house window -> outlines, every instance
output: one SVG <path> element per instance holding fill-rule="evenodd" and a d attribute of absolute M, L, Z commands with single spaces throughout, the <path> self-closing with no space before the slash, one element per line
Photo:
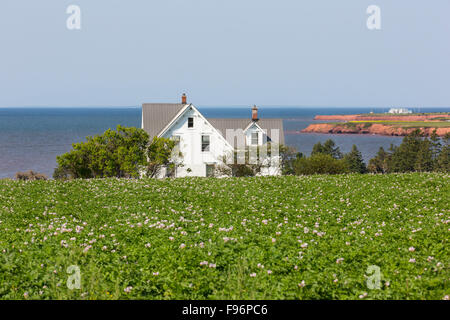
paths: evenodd
<path fill-rule="evenodd" d="M 194 126 L 194 119 L 193 117 L 189 117 L 188 120 L 188 128 L 193 128 Z"/>
<path fill-rule="evenodd" d="M 201 139 L 202 146 L 201 147 L 202 152 L 209 151 L 210 151 L 210 136 L 204 135 L 203 135 Z"/>
<path fill-rule="evenodd" d="M 251 144 L 254 145 L 258 145 L 258 132 L 253 132 L 251 135 Z"/>

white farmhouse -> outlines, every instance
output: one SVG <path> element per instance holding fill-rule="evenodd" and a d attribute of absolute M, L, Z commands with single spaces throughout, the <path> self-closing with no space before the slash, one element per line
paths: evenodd
<path fill-rule="evenodd" d="M 252 107 L 252 116 L 246 119 L 238 118 L 205 118 L 193 104 L 188 103 L 184 93 L 180 104 L 160 103 L 143 103 L 142 108 L 142 127 L 149 135 L 151 140 L 154 136 L 174 139 L 177 143 L 177 149 L 182 153 L 181 165 L 173 172 L 164 169 L 159 175 L 160 177 L 169 176 L 181 177 L 188 176 L 210 176 L 214 175 L 216 168 L 225 164 L 224 159 L 234 159 L 234 151 L 249 147 L 254 151 L 257 147 L 264 148 L 269 141 L 272 155 L 277 155 L 279 145 L 284 143 L 283 119 L 259 119 L 257 106 Z M 276 175 L 280 174 L 279 162 L 269 160 L 261 169 L 261 175 Z"/>

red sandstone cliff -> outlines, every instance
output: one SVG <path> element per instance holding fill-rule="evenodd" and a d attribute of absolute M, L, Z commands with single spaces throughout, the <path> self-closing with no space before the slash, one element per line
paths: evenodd
<path fill-rule="evenodd" d="M 318 133 L 341 134 L 372 134 L 394 136 L 404 136 L 408 134 L 417 129 L 418 128 L 404 128 L 375 123 L 368 127 L 363 123 L 355 123 L 354 125 L 350 126 L 345 125 L 345 123 L 340 124 L 326 123 L 321 123 L 317 124 L 311 124 L 300 132 L 305 133 Z M 450 133 L 450 128 L 436 128 L 436 132 L 439 136 L 443 136 L 447 133 Z M 431 135 L 435 128 L 426 127 L 428 128 L 419 128 L 427 135 Z"/>

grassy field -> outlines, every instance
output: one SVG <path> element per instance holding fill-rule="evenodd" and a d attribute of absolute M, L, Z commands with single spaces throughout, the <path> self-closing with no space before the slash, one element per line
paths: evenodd
<path fill-rule="evenodd" d="M 344 123 L 349 125 L 362 123 L 367 125 L 378 124 L 382 124 L 391 126 L 395 127 L 410 128 L 425 128 L 429 127 L 434 128 L 450 128 L 450 121 L 399 121 L 377 120 L 373 120 L 371 121 L 351 121 Z M 342 124 L 341 122 L 336 124 Z"/>
<path fill-rule="evenodd" d="M 450 251 L 448 246 L 450 189 L 448 174 L 413 174 L 238 178 L 190 178 L 170 180 L 124 180 L 112 179 L 96 180 L 23 182 L 0 179 L 0 298 L 5 299 L 369 299 L 443 299 L 450 294 Z M 80 270 L 81 287 L 69 289 L 66 283 L 75 284 L 73 270 Z"/>
<path fill-rule="evenodd" d="M 393 114 L 387 113 L 364 113 L 360 115 L 365 116 L 373 116 L 386 117 L 393 116 L 391 117 L 406 116 L 404 117 L 413 116 L 423 116 L 434 115 L 438 116 L 443 115 L 449 115 L 450 113 L 448 112 L 426 112 L 420 113 L 414 112 L 412 113 L 391 113 Z"/>

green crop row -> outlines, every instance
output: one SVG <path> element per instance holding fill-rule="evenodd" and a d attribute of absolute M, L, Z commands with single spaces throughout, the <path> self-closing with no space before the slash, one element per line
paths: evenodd
<path fill-rule="evenodd" d="M 191 178 L 158 180 L 102 179 L 64 181 L 23 181 L 0 180 L 0 299 L 439 299 L 448 298 L 450 253 L 448 248 L 450 191 L 448 174 L 427 173 L 412 174 L 260 177 L 248 178 Z"/>

